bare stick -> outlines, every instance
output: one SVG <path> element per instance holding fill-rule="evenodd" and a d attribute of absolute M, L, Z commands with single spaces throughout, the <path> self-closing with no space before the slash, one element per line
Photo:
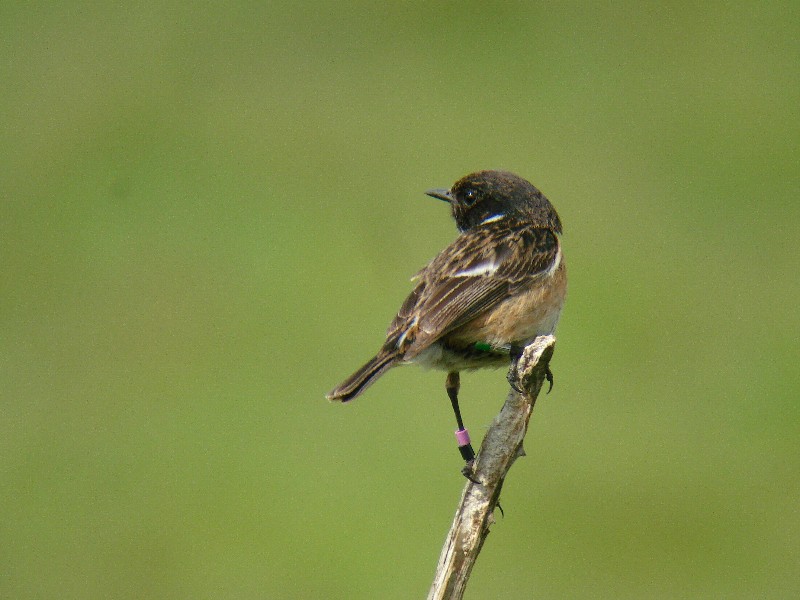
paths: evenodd
<path fill-rule="evenodd" d="M 502 409 L 486 433 L 476 460 L 473 478 L 482 483 L 478 484 L 468 482 L 463 492 L 460 503 L 441 553 L 433 583 L 428 595 L 428 600 L 458 600 L 462 598 L 472 569 L 491 526 L 494 522 L 493 512 L 497 504 L 505 477 L 510 467 L 519 456 L 524 456 L 523 441 L 534 404 L 549 371 L 548 366 L 555 347 L 555 336 L 540 336 L 526 347 L 518 362 L 516 371 L 512 370 L 508 375 L 512 388 Z"/>

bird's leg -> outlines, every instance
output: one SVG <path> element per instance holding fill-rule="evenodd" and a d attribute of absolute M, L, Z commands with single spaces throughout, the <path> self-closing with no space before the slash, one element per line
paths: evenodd
<path fill-rule="evenodd" d="M 458 394 L 460 387 L 460 376 L 458 372 L 450 372 L 447 377 L 445 387 L 451 402 L 458 426 L 458 430 L 455 433 L 458 444 L 459 451 L 466 464 L 462 471 L 463 474 L 474 483 L 480 483 L 472 478 L 472 472 L 475 454 L 470 441 L 469 434 L 463 423 L 458 401 Z"/>

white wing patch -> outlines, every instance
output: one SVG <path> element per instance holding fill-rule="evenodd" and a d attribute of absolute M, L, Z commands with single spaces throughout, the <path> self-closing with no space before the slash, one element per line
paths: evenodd
<path fill-rule="evenodd" d="M 486 275 L 494 273 L 500 265 L 493 260 L 488 260 L 483 262 L 482 262 L 463 270 L 457 272 L 452 276 L 457 277 L 468 277 Z"/>

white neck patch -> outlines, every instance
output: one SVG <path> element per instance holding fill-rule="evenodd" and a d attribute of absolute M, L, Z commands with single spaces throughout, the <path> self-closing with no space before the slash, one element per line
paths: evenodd
<path fill-rule="evenodd" d="M 562 253 L 560 243 L 559 245 L 557 254 L 553 262 L 550 267 L 546 270 L 545 275 L 548 277 L 552 276 L 560 266 L 562 258 Z"/>

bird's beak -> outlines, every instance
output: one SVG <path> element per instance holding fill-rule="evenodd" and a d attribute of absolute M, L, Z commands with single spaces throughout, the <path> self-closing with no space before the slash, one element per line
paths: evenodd
<path fill-rule="evenodd" d="M 432 189 L 426 191 L 425 193 L 430 196 L 447 202 L 452 204 L 452 198 L 450 190 L 442 188 L 438 188 Z"/>

